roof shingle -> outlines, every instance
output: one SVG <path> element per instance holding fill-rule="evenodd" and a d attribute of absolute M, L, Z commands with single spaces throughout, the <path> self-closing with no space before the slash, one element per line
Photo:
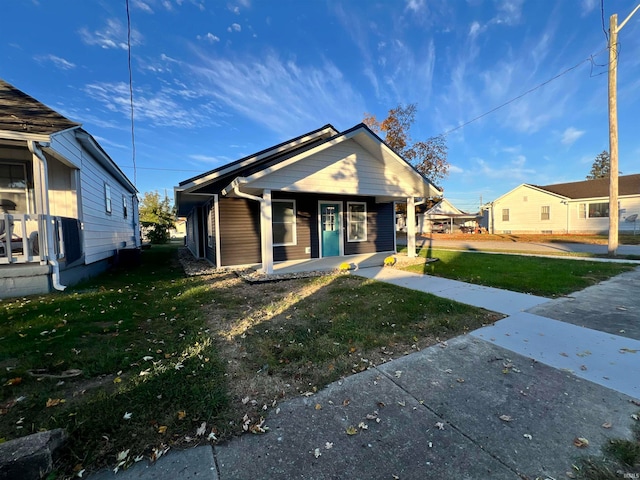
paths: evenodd
<path fill-rule="evenodd" d="M 599 179 L 542 186 L 532 185 L 538 188 L 546 191 L 572 199 L 578 199 L 604 197 L 609 197 L 609 177 Z M 631 175 L 619 176 L 618 182 L 619 196 L 640 194 L 640 173 Z"/>
<path fill-rule="evenodd" d="M 0 130 L 25 133 L 41 134 L 48 135 L 81 125 L 72 121 L 5 81 L 0 78 Z"/>

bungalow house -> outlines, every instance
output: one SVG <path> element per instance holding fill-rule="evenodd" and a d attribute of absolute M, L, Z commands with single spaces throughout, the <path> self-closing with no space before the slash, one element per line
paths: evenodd
<path fill-rule="evenodd" d="M 363 124 L 341 132 L 328 125 L 184 181 L 174 188 L 178 215 L 187 217 L 186 245 L 195 257 L 207 259 L 219 268 L 246 265 L 261 264 L 263 273 L 272 274 L 274 262 L 378 252 L 395 252 L 395 202 L 406 202 L 408 211 L 415 212 L 415 199 L 439 195 L 440 191 Z M 415 225 L 409 248 L 410 255 L 415 255 Z"/>
<path fill-rule="evenodd" d="M 140 246 L 137 190 L 97 141 L 78 124 L 68 119 L 6 82 L 0 79 L 0 298 L 26 295 L 61 290 L 66 286 L 105 269 L 121 249 L 134 249 Z"/>
<path fill-rule="evenodd" d="M 483 207 L 489 231 L 493 233 L 540 233 L 544 234 L 559 233 L 601 233 L 609 231 L 609 178 L 598 179 L 542 186 L 523 184 Z M 635 231 L 637 218 L 640 213 L 640 174 L 619 176 L 619 222 L 620 231 Z"/>

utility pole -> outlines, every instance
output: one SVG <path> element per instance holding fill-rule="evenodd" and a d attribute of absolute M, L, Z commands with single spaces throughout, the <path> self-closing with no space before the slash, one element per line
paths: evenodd
<path fill-rule="evenodd" d="M 618 194 L 618 134 L 617 111 L 617 40 L 619 32 L 627 22 L 640 8 L 640 3 L 618 27 L 616 13 L 610 17 L 609 56 L 608 88 L 609 122 L 610 169 L 609 202 L 609 221 L 608 256 L 615 256 L 618 245 L 619 221 Z"/>

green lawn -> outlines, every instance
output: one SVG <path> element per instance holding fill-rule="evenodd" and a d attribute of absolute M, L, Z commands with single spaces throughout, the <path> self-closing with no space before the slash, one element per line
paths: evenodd
<path fill-rule="evenodd" d="M 556 258 L 547 258 L 526 256 L 465 252 L 448 250 L 428 250 L 429 257 L 440 259 L 436 262 L 405 267 L 407 271 L 422 273 L 488 286 L 549 297 L 555 297 L 569 294 L 619 274 L 636 268 L 637 264 L 602 262 Z M 425 258 L 428 249 L 422 249 L 418 254 Z"/>
<path fill-rule="evenodd" d="M 353 276 L 334 275 L 272 283 L 249 285 L 232 273 L 186 278 L 177 260 L 177 245 L 167 245 L 143 252 L 140 268 L 113 271 L 61 293 L 0 301 L 0 383 L 0 442 L 59 426 L 66 430 L 70 439 L 56 473 L 61 476 L 106 465 L 125 468 L 136 459 L 156 457 L 168 447 L 179 448 L 226 438 L 246 430 L 260 432 L 261 418 L 283 400 L 321 387 L 334 380 L 431 345 L 497 320 L 501 316 L 434 296 Z M 551 296 L 567 293 L 634 267 L 618 264 L 437 251 L 440 261 L 419 270 L 432 274 Z"/>

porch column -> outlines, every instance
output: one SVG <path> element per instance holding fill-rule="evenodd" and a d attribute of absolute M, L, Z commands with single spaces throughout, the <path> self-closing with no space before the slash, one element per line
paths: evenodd
<path fill-rule="evenodd" d="M 272 221 L 272 205 L 271 190 L 266 189 L 263 193 L 262 201 L 260 202 L 261 212 L 261 242 L 262 270 L 264 274 L 273 274 L 273 244 Z"/>
<path fill-rule="evenodd" d="M 414 197 L 407 197 L 407 217 L 406 221 L 407 231 L 407 253 L 408 257 L 416 257 L 416 228 L 415 205 L 415 201 Z"/>

